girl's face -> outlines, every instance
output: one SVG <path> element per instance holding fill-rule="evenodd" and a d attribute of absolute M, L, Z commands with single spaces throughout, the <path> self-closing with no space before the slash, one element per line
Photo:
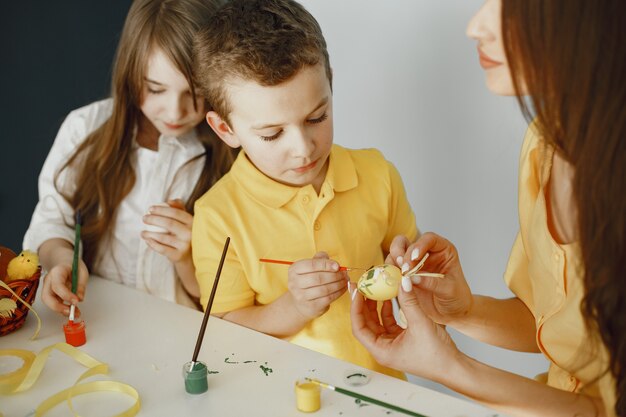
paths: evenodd
<path fill-rule="evenodd" d="M 160 49 L 154 48 L 147 62 L 147 67 L 142 88 L 141 110 L 143 114 L 161 134 L 171 136 L 180 136 L 192 129 L 202 121 L 206 113 L 204 106 L 204 98 L 196 94 L 195 106 L 194 110 L 194 102 L 189 85 L 186 78 Z"/>
<path fill-rule="evenodd" d="M 470 21 L 467 28 L 467 36 L 478 41 L 477 47 L 480 65 L 485 69 L 486 78 L 486 83 L 489 90 L 495 94 L 508 96 L 515 94 L 510 72 L 504 49 L 501 26 L 501 0 L 487 0 Z"/>

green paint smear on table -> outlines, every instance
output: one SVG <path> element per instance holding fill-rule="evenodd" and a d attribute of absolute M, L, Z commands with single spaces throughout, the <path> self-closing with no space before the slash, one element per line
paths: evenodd
<path fill-rule="evenodd" d="M 356 400 L 355 398 L 355 405 L 356 403 L 359 407 L 359 408 L 367 406 L 371 405 L 370 404 L 362 401 L 362 400 L 357 398 Z"/>
<path fill-rule="evenodd" d="M 268 376 L 270 375 L 268 374 L 273 372 L 273 369 L 268 367 L 266 367 L 262 365 L 260 365 L 260 369 L 263 371 L 266 376 Z"/>

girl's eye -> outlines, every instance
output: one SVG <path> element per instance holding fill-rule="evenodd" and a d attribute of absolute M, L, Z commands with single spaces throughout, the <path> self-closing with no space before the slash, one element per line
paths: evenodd
<path fill-rule="evenodd" d="M 271 136 L 260 136 L 262 140 L 267 141 L 272 141 L 276 139 L 281 135 L 282 131 L 282 130 Z"/>
<path fill-rule="evenodd" d="M 307 123 L 314 124 L 320 123 L 324 121 L 328 118 L 328 114 L 325 112 L 323 115 L 318 118 L 314 119 L 309 119 Z"/>
<path fill-rule="evenodd" d="M 148 92 L 151 94 L 160 94 L 164 92 L 166 90 L 156 90 L 149 87 L 148 88 Z"/>

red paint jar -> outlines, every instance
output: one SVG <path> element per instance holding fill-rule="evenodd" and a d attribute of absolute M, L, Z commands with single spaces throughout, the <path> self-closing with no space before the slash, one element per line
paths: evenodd
<path fill-rule="evenodd" d="M 76 347 L 84 345 L 86 342 L 85 323 L 82 321 L 78 322 L 68 321 L 63 327 L 65 335 L 66 343 Z"/>

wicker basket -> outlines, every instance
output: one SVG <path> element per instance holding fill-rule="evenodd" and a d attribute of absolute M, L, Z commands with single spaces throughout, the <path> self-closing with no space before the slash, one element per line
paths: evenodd
<path fill-rule="evenodd" d="M 0 317 L 0 337 L 8 334 L 22 327 L 26 319 L 29 309 L 19 300 L 5 288 L 0 286 L 0 300 L 5 298 L 12 299 L 17 304 L 17 308 L 15 309 L 10 317 Z M 18 295 L 23 300 L 32 306 L 37 292 L 41 274 L 41 266 L 34 275 L 28 278 L 15 280 L 8 283 L 8 287 Z M 0 276 L 5 276 L 6 270 L 0 272 Z"/>

